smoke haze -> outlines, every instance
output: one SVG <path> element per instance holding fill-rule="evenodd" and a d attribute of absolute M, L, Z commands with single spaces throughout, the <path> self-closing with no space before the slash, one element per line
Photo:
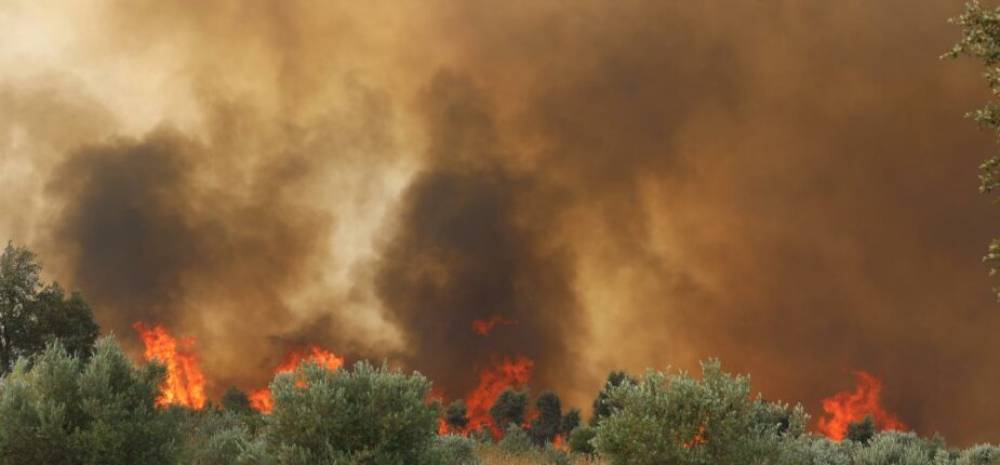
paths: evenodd
<path fill-rule="evenodd" d="M 532 388 L 552 388 L 585 411 L 609 369 L 695 368 L 699 358 L 720 357 L 729 371 L 749 372 L 767 398 L 802 402 L 815 417 L 821 399 L 852 384 L 852 370 L 865 370 L 883 379 L 887 408 L 922 433 L 940 432 L 956 442 L 997 441 L 1000 369 L 993 361 L 1000 318 L 980 256 L 1000 227 L 988 200 L 976 195 L 976 166 L 993 148 L 990 138 L 960 116 L 989 97 L 974 63 L 938 61 L 960 34 L 946 19 L 959 13 L 961 2 L 759 1 L 712 2 L 592 1 L 267 2 L 96 1 L 75 3 L 10 0 L 0 6 L 0 236 L 34 248 L 51 278 L 83 291 L 103 328 L 137 348 L 132 322 L 162 323 L 179 335 L 195 336 L 215 395 L 229 386 L 260 387 L 288 348 L 317 343 L 350 358 L 385 358 L 425 373 L 451 398 L 463 395 L 476 383 L 475 369 L 500 356 L 526 355 L 537 362 Z M 514 322 L 477 335 L 470 325 L 495 314 Z"/>

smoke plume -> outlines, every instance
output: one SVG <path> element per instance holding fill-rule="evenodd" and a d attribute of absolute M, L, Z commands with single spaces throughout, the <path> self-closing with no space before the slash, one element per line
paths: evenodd
<path fill-rule="evenodd" d="M 1000 382 L 992 330 L 1000 321 L 979 257 L 1000 224 L 976 190 L 975 169 L 993 143 L 960 115 L 988 98 L 974 63 L 937 61 L 960 33 L 944 21 L 960 8 L 943 2 L 781 1 L 694 2 L 602 1 L 323 3 L 212 0 L 193 7 L 183 2 L 98 0 L 74 5 L 13 0 L 0 7 L 0 235 L 36 249 L 51 277 L 84 292 L 103 328 L 138 350 L 132 323 L 162 324 L 178 335 L 195 337 L 212 398 L 230 385 L 260 388 L 289 349 L 317 345 L 352 359 L 381 357 L 428 374 L 449 399 L 464 395 L 477 381 L 475 369 L 506 355 L 535 360 L 534 388 L 555 388 L 569 404 L 586 408 L 610 369 L 694 368 L 697 360 L 717 355 L 731 371 L 749 372 L 766 397 L 802 402 L 816 415 L 822 398 L 849 387 L 856 369 L 879 377 L 887 409 L 921 433 L 941 432 L 958 443 L 993 440 L 1000 406 L 991 389 Z M 472 329 L 473 320 L 514 321 L 482 334 Z"/>

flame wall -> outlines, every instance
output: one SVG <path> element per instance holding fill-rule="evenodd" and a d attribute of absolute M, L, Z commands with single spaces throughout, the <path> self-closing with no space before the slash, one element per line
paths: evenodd
<path fill-rule="evenodd" d="M 699 358 L 719 355 L 733 371 L 748 371 L 768 397 L 803 401 L 818 415 L 820 398 L 848 386 L 852 369 L 871 371 L 884 380 L 886 406 L 910 426 L 961 441 L 996 440 L 999 404 L 992 392 L 1000 379 L 991 330 L 1000 322 L 979 257 L 1000 223 L 975 189 L 975 165 L 994 147 L 960 115 L 987 98 L 974 63 L 941 63 L 936 59 L 959 35 L 944 19 L 959 12 L 959 2 L 765 1 L 706 2 L 486 1 L 358 2 L 117 1 L 67 2 L 11 0 L 0 6 L 0 234 L 37 249 L 50 276 L 85 292 L 102 326 L 139 347 L 129 326 L 136 321 L 157 322 L 197 339 L 211 394 L 231 385 L 262 386 L 288 349 L 319 343 L 349 357 L 387 358 L 429 374 L 452 399 L 476 387 L 476 370 L 495 356 L 528 356 L 536 362 L 534 388 L 554 387 L 572 404 L 586 407 L 610 368 L 692 367 Z M 517 323 L 477 335 L 469 325 L 497 314 Z"/>

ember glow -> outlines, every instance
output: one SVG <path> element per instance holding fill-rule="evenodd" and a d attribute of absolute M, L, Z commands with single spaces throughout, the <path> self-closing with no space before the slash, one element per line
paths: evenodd
<path fill-rule="evenodd" d="M 489 335 L 497 325 L 514 325 L 518 323 L 513 320 L 506 319 L 503 315 L 496 314 L 484 320 L 474 320 L 472 323 L 472 329 L 474 333 L 483 336 Z"/>
<path fill-rule="evenodd" d="M 503 431 L 495 424 L 489 410 L 502 392 L 508 388 L 520 388 L 526 385 L 531 378 L 534 367 L 534 361 L 525 357 L 517 357 L 513 359 L 505 358 L 500 362 L 479 372 L 479 385 L 468 394 L 465 400 L 469 422 L 466 428 L 465 433 L 479 430 L 484 427 L 488 427 L 495 439 L 503 437 Z"/>
<path fill-rule="evenodd" d="M 344 363 L 344 358 L 337 355 L 318 346 L 311 346 L 306 349 L 298 349 L 290 352 L 275 370 L 274 375 L 293 372 L 301 365 L 306 362 L 311 362 L 330 370 L 340 369 Z M 269 388 L 265 387 L 251 392 L 249 396 L 251 407 L 262 413 L 270 413 L 273 408 L 273 399 Z"/>
<path fill-rule="evenodd" d="M 853 391 L 843 391 L 823 400 L 822 407 L 826 415 L 820 418 L 818 424 L 819 431 L 830 438 L 839 441 L 845 439 L 849 424 L 863 420 L 867 416 L 871 416 L 875 422 L 876 428 L 880 430 L 905 430 L 909 428 L 894 415 L 886 411 L 881 404 L 882 382 L 868 372 L 858 371 L 855 375 L 857 383 Z"/>
<path fill-rule="evenodd" d="M 166 378 L 161 388 L 161 394 L 157 401 L 158 406 L 178 405 L 194 409 L 202 409 L 206 401 L 204 376 L 200 369 L 197 357 L 193 349 L 195 342 L 194 338 L 175 339 L 162 325 L 147 326 L 138 321 L 133 327 L 139 334 L 145 346 L 144 358 L 148 362 L 155 360 L 165 365 L 167 370 Z"/>

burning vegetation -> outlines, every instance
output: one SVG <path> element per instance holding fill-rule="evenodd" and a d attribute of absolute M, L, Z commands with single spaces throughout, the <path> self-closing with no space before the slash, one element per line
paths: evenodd
<path fill-rule="evenodd" d="M 503 439 L 507 425 L 505 418 L 522 427 L 529 428 L 539 419 L 544 401 L 540 401 L 539 408 L 528 408 L 526 391 L 536 364 L 525 356 L 500 358 L 478 371 L 478 384 L 463 398 L 452 403 L 437 420 L 437 434 L 488 435 L 495 440 Z M 162 407 L 174 405 L 200 410 L 206 406 L 205 377 L 200 368 L 193 338 L 175 338 L 161 325 L 149 325 L 139 322 L 133 325 L 145 347 L 144 358 L 147 362 L 155 361 L 165 366 L 166 374 L 156 404 Z M 855 374 L 856 384 L 853 390 L 840 392 L 821 401 L 824 415 L 817 420 L 817 431 L 836 441 L 844 440 L 852 426 L 869 420 L 874 431 L 907 430 L 907 426 L 881 404 L 882 384 L 873 374 L 858 370 Z M 345 358 L 319 346 L 313 345 L 288 352 L 272 374 L 293 373 L 307 361 L 329 370 L 338 370 L 345 364 Z M 613 372 L 594 403 L 595 420 L 610 415 L 614 409 L 609 392 L 624 385 L 635 385 L 637 381 L 622 372 Z M 265 415 L 273 410 L 274 404 L 270 387 L 251 390 L 247 397 L 251 408 Z M 565 429 L 558 398 L 555 398 L 557 425 L 545 437 L 558 445 L 564 445 L 566 435 L 574 428 Z M 689 439 L 680 441 L 685 448 L 700 446 L 707 441 L 705 427 L 702 423 Z M 427 402 L 445 402 L 445 394 L 436 389 L 428 392 Z M 489 327 L 508 321 L 498 316 L 490 319 L 488 325 L 479 320 L 473 322 L 474 329 L 479 323 Z M 501 410 L 513 408 L 515 413 L 510 414 Z M 304 387 L 303 380 L 298 380 L 297 386 Z M 580 423 L 577 415 L 572 427 Z"/>
<path fill-rule="evenodd" d="M 148 362 L 154 361 L 165 366 L 166 375 L 162 385 L 160 395 L 157 399 L 157 405 L 164 406 L 176 405 L 198 410 L 204 408 L 207 398 L 205 392 L 205 378 L 200 368 L 197 355 L 194 351 L 195 343 L 194 338 L 183 338 L 179 340 L 174 337 L 161 325 L 148 326 L 138 321 L 134 326 L 145 346 L 144 359 Z"/>
<path fill-rule="evenodd" d="M 344 358 L 337 355 L 318 346 L 311 346 L 306 349 L 300 349 L 294 350 L 287 354 L 281 364 L 274 370 L 274 374 L 289 373 L 295 372 L 303 363 L 309 362 L 330 370 L 336 370 L 342 367 L 344 363 Z M 273 401 L 270 388 L 266 387 L 251 392 L 248 397 L 252 408 L 262 413 L 270 413 L 273 408 Z"/>
<path fill-rule="evenodd" d="M 480 320 L 473 320 L 472 327 L 473 332 L 482 336 L 488 336 L 497 325 L 514 325 L 518 323 L 516 321 L 507 319 L 502 314 L 495 314 L 486 319 Z"/>
<path fill-rule="evenodd" d="M 840 392 L 822 401 L 822 408 L 826 415 L 818 419 L 818 430 L 829 438 L 839 441 L 847 437 L 849 426 L 853 423 L 863 422 L 869 416 L 878 430 L 908 430 L 907 426 L 894 415 L 885 410 L 881 402 L 882 385 L 881 381 L 871 374 L 863 371 L 855 372 L 856 385 L 853 390 Z"/>

